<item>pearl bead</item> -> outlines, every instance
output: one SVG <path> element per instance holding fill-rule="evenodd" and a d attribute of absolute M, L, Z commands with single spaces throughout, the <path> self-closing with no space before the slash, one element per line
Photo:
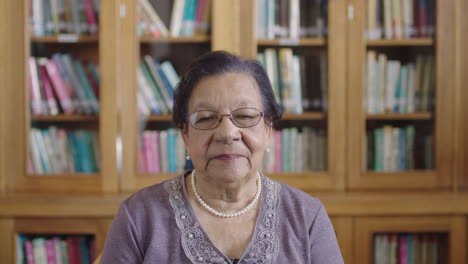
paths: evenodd
<path fill-rule="evenodd" d="M 193 170 L 191 174 L 191 183 L 194 194 L 198 202 L 206 209 L 213 214 L 217 216 L 225 218 L 236 217 L 245 213 L 253 208 L 253 207 L 257 202 L 260 196 L 262 188 L 262 183 L 260 174 L 257 172 L 258 179 L 257 182 L 257 192 L 253 200 L 244 208 L 237 212 L 228 214 L 222 213 L 216 210 L 207 204 L 200 196 L 197 191 L 195 187 L 195 170 Z"/>

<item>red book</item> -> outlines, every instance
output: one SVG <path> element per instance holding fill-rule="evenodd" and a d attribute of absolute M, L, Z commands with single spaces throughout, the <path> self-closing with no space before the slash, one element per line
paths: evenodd
<path fill-rule="evenodd" d="M 62 79 L 61 78 L 56 65 L 54 61 L 49 59 L 46 65 L 47 72 L 51 80 L 52 80 L 53 86 L 58 97 L 61 105 L 63 109 L 64 113 L 69 114 L 73 113 L 74 109 L 73 108 L 72 102 L 64 83 Z"/>
<path fill-rule="evenodd" d="M 39 61 L 40 78 L 42 82 L 44 89 L 45 96 L 47 103 L 48 108 L 49 110 L 49 114 L 53 115 L 57 115 L 58 113 L 58 108 L 57 103 L 52 90 L 52 85 L 48 76 L 47 73 L 46 67 L 47 59 L 43 58 L 42 57 Z"/>
<path fill-rule="evenodd" d="M 97 21 L 93 7 L 92 0 L 84 0 L 84 6 L 87 20 L 89 28 L 90 34 L 93 35 L 97 33 L 98 29 Z"/>
<path fill-rule="evenodd" d="M 75 236 L 69 236 L 71 237 L 67 237 L 66 241 L 67 241 L 68 252 L 70 264 L 79 264 L 81 263 L 81 259 L 79 245 L 79 238 Z"/>

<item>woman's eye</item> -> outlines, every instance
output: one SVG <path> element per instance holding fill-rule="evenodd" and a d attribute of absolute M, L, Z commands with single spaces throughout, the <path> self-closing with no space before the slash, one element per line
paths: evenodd
<path fill-rule="evenodd" d="M 245 119 L 243 120 L 247 119 L 251 119 L 255 117 L 248 115 L 238 115 L 234 118 L 239 119 Z"/>
<path fill-rule="evenodd" d="M 212 116 L 207 116 L 209 117 L 203 117 L 198 119 L 197 122 L 198 123 L 207 122 L 212 120 L 216 117 Z"/>

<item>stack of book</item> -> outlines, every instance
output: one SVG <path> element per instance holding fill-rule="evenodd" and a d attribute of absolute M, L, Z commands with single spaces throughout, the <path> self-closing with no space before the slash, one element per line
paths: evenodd
<path fill-rule="evenodd" d="M 174 0 L 173 3 L 170 21 L 164 21 L 159 14 L 157 9 L 151 4 L 149 0 L 138 0 L 138 22 L 137 31 L 139 36 L 146 35 L 157 37 L 181 37 L 204 36 L 209 35 L 211 14 L 211 0 Z"/>
<path fill-rule="evenodd" d="M 369 170 L 392 172 L 419 169 L 426 169 L 428 170 L 433 168 L 433 135 L 429 134 L 417 133 L 415 128 L 412 124 L 404 127 L 394 127 L 386 124 L 385 126 L 368 131 L 366 137 L 367 159 L 366 163 Z M 421 153 L 421 155 L 414 155 L 417 153 Z"/>
<path fill-rule="evenodd" d="M 280 48 L 278 51 L 272 48 L 268 48 L 258 54 L 258 59 L 265 68 L 269 77 L 276 98 L 285 113 L 300 114 L 306 110 L 327 111 L 327 55 L 312 56 L 298 55 L 293 53 L 292 48 Z"/>
<path fill-rule="evenodd" d="M 317 171 L 322 171 L 326 170 L 327 156 L 327 139 L 325 131 L 308 127 L 302 128 L 288 128 L 281 130 L 274 130 L 270 142 L 270 151 L 265 153 L 265 154 L 262 166 L 264 172 L 269 173 L 285 173 L 294 172 Z"/>
<path fill-rule="evenodd" d="M 367 39 L 371 40 L 378 39 L 407 39 L 416 38 L 433 37 L 434 33 L 435 17 L 435 0 L 367 0 Z"/>
<path fill-rule="evenodd" d="M 419 234 L 376 234 L 374 237 L 374 264 L 433 264 L 446 263 L 440 258 L 443 248 L 443 237 L 439 234 L 425 233 Z"/>
<path fill-rule="evenodd" d="M 433 56 L 425 56 L 421 55 L 417 56 L 416 61 L 405 64 L 397 60 L 389 60 L 385 54 L 377 54 L 376 51 L 371 50 L 367 52 L 366 79 L 366 103 L 367 113 L 373 114 L 386 113 L 404 113 L 423 112 L 432 110 L 434 105 L 435 75 L 435 65 Z"/>
<path fill-rule="evenodd" d="M 31 15 L 32 33 L 35 37 L 39 37 L 63 34 L 86 35 L 96 35 L 98 31 L 99 15 L 99 0 L 32 0 L 30 13 Z"/>
<path fill-rule="evenodd" d="M 257 3 L 258 22 L 257 20 L 257 37 L 260 39 L 286 38 L 295 39 L 306 37 L 324 37 L 327 33 L 327 0 L 259 0 Z"/>
<path fill-rule="evenodd" d="M 167 114 L 172 112 L 174 91 L 180 80 L 180 78 L 170 61 L 166 61 L 161 63 L 157 60 L 152 58 L 150 55 L 146 55 L 137 70 L 138 86 L 138 110 L 141 116 L 145 116 L 152 114 Z"/>
<path fill-rule="evenodd" d="M 96 254 L 95 238 L 92 236 L 79 235 L 61 236 L 53 236 L 49 235 L 45 236 L 35 235 L 17 235 L 17 263 L 29 263 L 42 264 L 53 263 L 58 264 L 62 263 L 87 264 L 92 263 L 95 258 Z"/>
<path fill-rule="evenodd" d="M 55 54 L 50 58 L 41 58 L 29 57 L 29 79 L 31 106 L 32 114 L 37 115 L 77 114 L 99 114 L 99 74 L 97 66 L 93 63 L 89 62 L 83 62 L 72 59 L 69 54 Z"/>
<path fill-rule="evenodd" d="M 140 173 L 182 173 L 186 166 L 186 154 L 184 142 L 178 130 L 171 127 L 170 129 L 157 131 L 158 130 L 149 130 L 143 131 L 140 138 L 139 159 L 139 169 Z"/>
<path fill-rule="evenodd" d="M 96 132 L 83 130 L 67 130 L 53 126 L 46 129 L 31 128 L 29 135 L 29 172 L 32 174 L 55 174 L 78 173 L 91 173 L 98 172 L 100 168 L 100 163 L 99 140 Z"/>

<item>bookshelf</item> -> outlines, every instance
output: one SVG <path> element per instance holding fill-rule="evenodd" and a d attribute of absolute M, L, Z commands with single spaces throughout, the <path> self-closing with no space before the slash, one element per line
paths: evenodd
<path fill-rule="evenodd" d="M 24 43 L 20 48 L 12 46 L 7 58 L 11 66 L 9 83 L 6 95 L 9 99 L 5 106 L 18 114 L 14 116 L 7 116 L 7 121 L 10 125 L 10 134 L 5 135 L 6 149 L 11 149 L 11 155 L 5 157 L 6 163 L 15 165 L 7 168 L 8 175 L 16 175 L 7 179 L 9 191 L 20 192 L 44 192 L 83 193 L 109 191 L 117 191 L 117 171 L 115 163 L 115 143 L 117 122 L 116 107 L 116 88 L 118 84 L 115 78 L 118 71 L 116 51 L 117 43 L 109 40 L 115 39 L 118 33 L 117 7 L 114 1 L 100 1 L 99 27 L 107 29 L 98 31 L 97 35 L 64 34 L 39 36 L 31 29 L 28 23 L 30 6 L 28 1 L 16 1 L 9 3 L 9 12 L 25 15 L 8 16 L 8 24 L 12 25 L 9 34 L 11 43 Z M 86 115 L 80 114 L 66 115 L 34 114 L 30 113 L 31 95 L 29 88 L 29 70 L 28 58 L 31 56 L 48 57 L 51 62 L 51 56 L 57 52 L 71 54 L 71 58 L 92 62 L 99 65 L 99 75 L 100 81 L 98 87 L 101 98 L 99 102 L 100 112 L 96 115 Z M 99 151 L 95 153 L 97 159 L 101 159 L 99 169 L 90 173 L 81 173 L 45 170 L 35 173 L 28 169 L 28 162 L 29 152 L 33 151 L 28 139 L 31 127 L 39 128 L 42 132 L 53 126 L 71 131 L 78 128 L 83 128 L 96 131 L 97 147 Z M 18 138 L 16 131 L 23 131 Z M 101 46 L 101 42 L 113 44 Z M 109 153 L 102 156 L 97 153 Z"/>
<path fill-rule="evenodd" d="M 465 218 L 455 216 L 439 217 L 433 217 L 427 216 L 423 218 L 421 217 L 360 217 L 355 220 L 355 228 L 360 231 L 356 233 L 356 240 L 360 242 L 354 244 L 355 259 L 355 263 L 374 263 L 374 254 L 375 238 L 376 234 L 409 235 L 434 234 L 440 237 L 439 245 L 442 250 L 439 255 L 440 261 L 435 263 L 462 263 L 465 261 L 466 243 L 465 232 L 466 234 Z"/>
<path fill-rule="evenodd" d="M 295 114 L 285 111 L 282 120 L 275 126 L 279 128 L 309 126 L 325 130 L 326 141 L 326 162 L 324 171 L 312 171 L 273 173 L 265 173 L 275 179 L 285 181 L 293 186 L 306 190 L 345 190 L 345 167 L 338 160 L 344 158 L 345 148 L 345 138 L 343 134 L 337 132 L 345 130 L 345 99 L 346 67 L 342 60 L 346 51 L 346 2 L 332 0 L 322 2 L 327 4 L 326 10 L 322 16 L 326 29 L 323 35 L 305 35 L 298 38 L 280 37 L 274 34 L 264 37 L 259 33 L 258 24 L 259 16 L 264 16 L 264 13 L 259 13 L 266 1 L 252 1 L 251 7 L 244 10 L 245 17 L 253 14 L 254 18 L 249 26 L 256 33 L 246 49 L 241 55 L 257 59 L 258 55 L 272 49 L 276 52 L 284 48 L 291 49 L 293 54 L 299 56 L 326 56 L 326 67 L 322 69 L 328 77 L 333 68 L 333 78 L 326 77 L 326 89 L 328 94 L 322 102 L 328 105 L 327 110 L 316 109 L 312 111 L 305 110 L 299 114 Z M 319 88 L 310 81 L 303 85 L 306 92 L 312 92 Z M 265 27 L 268 35 L 268 22 L 259 27 Z M 306 71 L 311 69 L 312 65 L 306 65 Z"/>
<path fill-rule="evenodd" d="M 387 190 L 396 189 L 449 189 L 453 182 L 453 146 L 451 133 L 454 129 L 453 122 L 454 78 L 455 44 L 452 40 L 455 35 L 455 30 L 446 30 L 455 24 L 454 18 L 455 4 L 451 3 L 441 8 L 436 8 L 435 15 L 436 19 L 435 34 L 433 38 L 423 38 L 392 40 L 366 40 L 366 8 L 368 1 L 350 1 L 354 9 L 354 18 L 348 22 L 350 36 L 348 50 L 348 61 L 355 62 L 356 67 L 349 67 L 348 78 L 351 91 L 348 102 L 347 120 L 356 120 L 348 123 L 349 132 L 347 137 L 349 170 L 348 185 L 351 189 L 383 189 Z M 402 65 L 415 56 L 421 54 L 432 55 L 435 59 L 434 77 L 435 93 L 433 111 L 417 111 L 413 113 L 405 114 L 398 113 L 368 114 L 363 106 L 366 101 L 366 91 L 362 88 L 366 86 L 366 57 L 371 49 L 379 54 L 388 54 L 388 59 L 401 60 Z M 372 132 L 375 128 L 388 125 L 396 127 L 414 126 L 414 130 L 432 135 L 433 152 L 432 158 L 435 162 L 431 167 L 417 166 L 416 170 L 400 170 L 396 172 L 368 170 L 369 164 L 365 168 L 366 150 L 366 133 Z M 414 145 L 420 153 L 424 150 L 419 146 Z M 403 54 L 399 57 L 394 55 Z"/>
<path fill-rule="evenodd" d="M 138 171 L 138 143 L 142 127 L 159 130 L 172 127 L 170 114 L 139 116 L 137 105 L 138 81 L 136 71 L 142 57 L 147 54 L 162 61 L 171 61 L 179 74 L 189 62 L 206 51 L 223 49 L 251 58 L 268 49 L 291 48 L 294 54 L 327 54 L 328 111 L 308 110 L 300 114 L 285 113 L 279 127 L 291 128 L 309 125 L 327 130 L 327 170 L 267 174 L 274 179 L 288 183 L 310 193 L 323 201 L 332 219 L 346 263 L 371 263 L 374 252 L 373 237 L 377 234 L 401 234 L 440 233 L 446 240 L 444 244 L 449 252 L 444 255 L 449 263 L 466 263 L 468 208 L 466 204 L 468 185 L 468 106 L 463 100 L 467 98 L 468 54 L 463 47 L 468 41 L 468 18 L 462 15 L 468 4 L 463 1 L 437 1 L 436 15 L 437 21 L 434 37 L 395 40 L 365 39 L 367 0 L 328 0 L 328 33 L 321 37 L 257 39 L 258 1 L 225 0 L 212 2 L 212 33 L 206 36 L 168 37 L 137 36 L 137 0 L 100 0 L 100 30 L 97 36 L 60 36 L 34 37 L 29 34 L 27 20 L 28 1 L 0 1 L 0 56 L 8 62 L 0 65 L 0 241 L 6 241 L 0 249 L 0 259 L 13 263 L 15 256 L 15 236 L 20 233 L 89 234 L 95 235 L 101 248 L 107 229 L 120 203 L 129 193 L 177 175 L 173 173 L 142 173 Z M 76 57 L 98 61 L 101 72 L 100 93 L 100 115 L 34 115 L 30 114 L 27 62 L 33 45 L 42 47 L 32 51 L 47 55 L 60 51 L 72 53 Z M 406 62 L 418 52 L 435 55 L 435 110 L 406 113 L 369 113 L 365 112 L 366 57 L 369 50 Z M 69 128 L 90 127 L 98 130 L 102 157 L 100 170 L 96 173 L 76 174 L 71 173 L 34 175 L 27 174 L 28 141 L 27 135 L 32 123 L 37 127 L 60 126 Z M 364 162 L 366 129 L 389 125 L 402 125 L 421 126 L 434 134 L 434 169 L 414 169 L 395 172 L 367 170 Z M 151 5 L 161 6 L 161 18 L 167 22 L 172 1 L 150 0 Z"/>

